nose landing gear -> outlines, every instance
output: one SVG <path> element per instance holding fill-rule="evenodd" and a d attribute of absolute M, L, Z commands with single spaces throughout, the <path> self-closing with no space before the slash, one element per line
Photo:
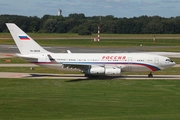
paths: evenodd
<path fill-rule="evenodd" d="M 151 71 L 148 75 L 148 77 L 153 77 L 153 75 Z"/>

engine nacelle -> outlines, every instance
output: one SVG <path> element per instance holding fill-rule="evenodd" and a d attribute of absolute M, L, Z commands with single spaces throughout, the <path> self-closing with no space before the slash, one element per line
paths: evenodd
<path fill-rule="evenodd" d="M 121 73 L 121 69 L 117 68 L 106 68 L 105 71 L 106 76 L 107 75 L 111 75 L 120 74 Z"/>
<path fill-rule="evenodd" d="M 87 74 L 104 74 L 105 72 L 105 71 L 104 67 L 93 67 L 95 68 L 90 68 L 88 72 L 90 72 Z"/>
<path fill-rule="evenodd" d="M 97 75 L 100 74 L 100 75 L 104 74 L 105 75 L 111 75 L 120 74 L 121 73 L 121 69 L 117 68 L 111 68 L 97 67 L 93 67 L 89 69 L 87 69 L 89 70 L 84 73 L 89 74 Z"/>

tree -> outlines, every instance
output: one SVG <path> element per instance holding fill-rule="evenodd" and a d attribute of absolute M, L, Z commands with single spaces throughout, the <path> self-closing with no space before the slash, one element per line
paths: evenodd
<path fill-rule="evenodd" d="M 49 18 L 45 23 L 43 27 L 44 31 L 48 33 L 52 33 L 56 32 L 57 28 L 57 21 L 58 20 L 54 19 Z"/>
<path fill-rule="evenodd" d="M 6 23 L 14 23 L 16 24 L 26 32 L 37 32 L 58 33 L 68 33 L 66 32 L 78 33 L 82 34 L 82 32 L 84 32 L 83 34 L 97 33 L 98 29 L 98 24 L 100 24 L 101 28 L 101 33 L 107 33 L 128 34 L 158 34 L 162 33 L 171 34 L 176 34 L 180 33 L 180 18 L 178 15 L 177 17 L 165 18 L 158 16 L 144 16 L 129 18 L 115 18 L 113 15 L 101 16 L 101 22 L 99 16 L 86 17 L 83 13 L 79 14 L 75 13 L 73 14 L 69 14 L 69 16 L 67 17 L 51 15 L 44 15 L 41 19 L 36 16 L 29 16 L 31 17 L 16 15 L 0 15 L 0 32 L 8 32 L 7 28 L 5 24 Z"/>
<path fill-rule="evenodd" d="M 91 35 L 91 32 L 88 30 L 84 28 L 85 29 L 81 29 L 78 33 L 80 35 Z"/>
<path fill-rule="evenodd" d="M 73 13 L 75 14 L 69 14 L 69 18 L 77 20 L 82 19 L 86 18 L 85 17 L 85 15 L 81 13 L 82 14 Z"/>
<path fill-rule="evenodd" d="M 65 22 L 61 21 L 60 20 L 57 24 L 57 31 L 55 32 L 60 33 L 64 33 L 68 32 L 67 28 L 67 24 Z"/>

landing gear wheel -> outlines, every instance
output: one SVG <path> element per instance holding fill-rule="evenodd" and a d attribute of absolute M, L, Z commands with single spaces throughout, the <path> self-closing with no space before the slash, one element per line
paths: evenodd
<path fill-rule="evenodd" d="M 85 77 L 92 78 L 97 78 L 99 76 L 97 75 L 93 75 L 85 74 Z"/>
<path fill-rule="evenodd" d="M 84 74 L 85 77 L 89 77 L 89 75 L 88 74 Z"/>
<path fill-rule="evenodd" d="M 151 71 L 148 75 L 148 77 L 153 77 L 153 75 Z"/>

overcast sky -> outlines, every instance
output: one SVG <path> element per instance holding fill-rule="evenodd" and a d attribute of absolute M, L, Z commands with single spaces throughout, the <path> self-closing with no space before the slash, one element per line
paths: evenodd
<path fill-rule="evenodd" d="M 86 15 L 84 16 L 97 16 L 101 15 L 104 16 L 108 15 L 112 15 L 119 18 L 124 17 L 130 18 L 131 17 L 138 17 L 143 15 L 152 16 L 156 15 L 167 18 L 172 17 L 180 16 L 180 0 L 0 0 L 0 14 L 10 14 L 17 15 L 32 16 L 36 16 L 41 17 L 46 14 L 55 15 L 57 15 L 58 11 L 58 9 L 62 9 L 62 14 L 63 16 L 67 16 L 72 13 L 82 13 Z"/>

